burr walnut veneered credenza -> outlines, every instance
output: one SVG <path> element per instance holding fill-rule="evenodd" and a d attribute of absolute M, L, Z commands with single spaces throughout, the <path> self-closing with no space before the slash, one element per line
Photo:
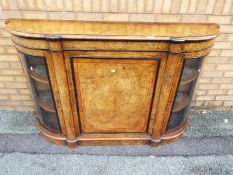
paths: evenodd
<path fill-rule="evenodd" d="M 219 26 L 215 24 L 155 23 L 94 22 L 72 21 L 27 20 L 9 19 L 7 23 L 7 29 L 12 35 L 12 39 L 20 55 L 34 99 L 39 131 L 46 139 L 54 143 L 66 145 L 73 147 L 80 145 L 145 144 L 154 146 L 175 141 L 180 137 L 187 127 L 188 120 L 187 115 L 195 85 L 203 58 L 210 53 L 210 50 L 214 43 L 214 39 L 217 35 Z"/>

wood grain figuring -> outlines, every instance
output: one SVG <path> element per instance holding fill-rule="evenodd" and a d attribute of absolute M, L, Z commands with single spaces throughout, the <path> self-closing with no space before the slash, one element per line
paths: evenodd
<path fill-rule="evenodd" d="M 79 136 L 81 131 L 80 132 L 80 127 L 78 111 L 77 107 L 76 103 L 77 105 L 77 101 L 75 94 L 75 89 L 74 91 L 75 87 L 74 86 L 75 82 L 73 82 L 74 76 L 72 73 L 71 59 L 70 58 L 69 53 L 65 52 L 64 55 L 65 57 L 65 61 L 66 71 L 69 76 L 67 76 L 67 79 L 69 91 L 71 100 L 71 104 L 73 116 L 74 124 L 75 128 L 76 136 Z"/>
<path fill-rule="evenodd" d="M 88 22 L 82 21 L 64 21 L 32 20 L 23 20 L 13 19 L 8 21 L 7 30 L 17 35 L 26 36 L 32 36 L 40 38 L 44 38 L 48 35 L 55 35 L 51 38 L 57 37 L 68 38 L 103 39 L 137 39 L 160 40 L 164 39 L 169 40 L 173 37 L 186 37 L 195 40 L 195 37 L 206 39 L 213 39 L 218 31 L 219 26 L 215 24 L 211 24 L 175 23 L 135 23 L 113 22 L 100 22 L 92 21 Z M 205 36 L 206 38 L 202 37 Z"/>
<path fill-rule="evenodd" d="M 149 113 L 151 102 L 151 98 L 153 90 L 156 71 L 157 69 L 157 61 L 147 60 L 102 60 L 78 59 L 74 59 L 74 69 L 76 80 L 77 93 L 79 94 L 80 98 L 78 99 L 82 130 L 84 132 L 146 132 Z"/>
<path fill-rule="evenodd" d="M 160 93 L 159 99 L 159 103 L 156 115 L 156 118 L 155 123 L 153 129 L 152 137 L 156 139 L 158 139 L 161 137 L 162 131 L 165 126 L 166 129 L 165 123 L 167 122 L 170 112 L 168 112 L 169 109 L 167 108 L 171 108 L 172 103 L 173 99 L 170 95 L 173 87 L 174 89 L 174 85 L 175 79 L 179 77 L 178 75 L 177 68 L 177 66 L 180 70 L 181 68 L 182 59 L 179 59 L 179 54 L 169 54 L 167 58 L 166 73 L 164 76 L 163 82 L 167 82 L 162 84 L 162 89 Z M 179 79 L 175 80 L 178 81 L 178 80 Z"/>
<path fill-rule="evenodd" d="M 50 77 L 51 85 L 54 96 L 54 98 L 57 110 L 59 121 L 60 126 L 62 133 L 62 134 L 66 135 L 67 133 L 65 124 L 65 120 L 64 117 L 65 117 L 62 110 L 61 101 L 59 94 L 58 85 L 56 80 L 56 76 L 55 74 L 53 62 L 51 54 L 47 53 L 46 55 L 46 59 L 48 68 L 49 75 Z"/>
<path fill-rule="evenodd" d="M 173 65 L 177 68 L 173 69 L 176 71 L 173 73 L 173 77 L 171 83 L 170 88 L 168 92 L 165 92 L 169 94 L 168 99 L 168 103 L 166 107 L 165 107 L 166 109 L 164 115 L 162 126 L 161 128 L 162 128 L 161 134 L 164 134 L 166 129 L 170 114 L 171 110 L 172 110 L 172 106 L 176 93 L 179 80 L 179 79 L 182 69 L 183 62 L 184 60 L 182 56 L 184 55 L 177 53 L 179 54 L 169 54 L 168 59 L 176 59 L 177 63 Z M 179 46 L 177 47 L 182 47 L 180 46 Z"/>
<path fill-rule="evenodd" d="M 165 42 L 158 42 L 148 41 L 146 40 L 142 42 L 140 41 L 127 41 L 123 42 L 119 41 L 105 41 L 104 45 L 102 41 L 96 40 L 86 40 L 88 41 L 83 40 L 82 42 L 74 40 L 65 40 L 63 43 L 63 50 L 68 51 L 77 50 L 81 50 L 85 51 L 86 50 L 93 51 L 97 50 L 108 51 L 141 51 L 149 51 L 147 52 L 156 51 L 162 51 L 167 52 L 170 44 Z M 33 49 L 49 50 L 49 43 L 44 40 L 40 39 L 34 40 L 29 39 L 31 38 L 22 38 L 13 35 L 12 39 L 14 43 L 24 47 L 27 47 Z M 183 52 L 195 52 L 212 47 L 214 43 L 214 40 L 203 40 L 205 41 L 198 42 L 186 43 L 183 47 Z"/>
<path fill-rule="evenodd" d="M 154 99 L 153 104 L 151 110 L 150 123 L 149 121 L 148 133 L 152 135 L 153 129 L 155 127 L 157 128 L 156 124 L 155 126 L 156 115 L 158 111 L 159 110 L 157 110 L 160 98 L 161 91 L 164 77 L 165 75 L 166 66 L 167 62 L 167 55 L 166 53 L 162 53 L 160 56 L 160 60 L 159 69 L 157 77 L 156 87 L 154 95 Z"/>
<path fill-rule="evenodd" d="M 45 58 L 47 66 L 48 79 L 39 75 L 35 72 L 29 70 L 23 56 L 22 60 L 29 84 L 34 94 L 35 108 L 39 116 L 40 108 L 58 116 L 61 133 L 50 132 L 44 122 L 37 117 L 39 129 L 44 138 L 53 143 L 65 145 L 71 148 L 81 145 L 106 145 L 129 144 L 148 144 L 155 147 L 178 140 L 184 132 L 188 125 L 188 113 L 184 113 L 192 95 L 189 90 L 191 86 L 195 85 L 195 81 L 198 77 L 198 68 L 187 66 L 184 62 L 194 58 L 198 60 L 209 54 L 215 38 L 218 34 L 218 24 L 166 23 L 143 23 L 109 22 L 61 21 L 12 19 L 7 21 L 7 29 L 12 35 L 12 39 L 18 51 L 22 54 Z M 40 92 L 41 96 L 37 97 L 32 81 L 36 81 L 35 85 L 43 92 L 51 88 L 54 101 L 54 105 L 49 101 L 47 96 Z M 174 126 L 168 123 L 171 118 L 178 124 Z"/>
<path fill-rule="evenodd" d="M 42 40 L 33 40 L 26 38 L 22 38 L 18 36 L 13 35 L 12 38 L 12 40 L 14 43 L 24 47 L 38 49 L 45 50 L 49 50 L 49 46 L 47 41 L 40 39 Z"/>
<path fill-rule="evenodd" d="M 90 50 L 96 51 L 94 50 L 115 51 L 158 51 L 158 50 L 162 51 L 166 51 L 169 45 L 169 43 L 157 43 L 150 41 L 143 42 L 139 41 L 127 41 L 123 42 L 119 41 L 105 41 L 105 43 L 104 45 L 102 41 L 94 41 L 96 40 L 90 41 L 85 41 L 85 40 L 81 42 L 77 41 L 75 41 L 66 40 L 63 44 L 64 49 L 68 51 L 71 50 L 87 50 L 92 51 Z"/>
<path fill-rule="evenodd" d="M 70 139 L 74 139 L 76 136 L 75 128 L 72 115 L 71 103 L 70 101 L 69 90 L 67 86 L 67 77 L 65 70 L 65 66 L 63 56 L 63 54 L 59 52 L 52 52 L 51 54 L 52 62 L 53 60 L 54 69 L 56 77 L 56 80 L 58 87 L 59 94 L 61 102 L 61 106 L 63 113 L 64 117 L 64 121 L 66 126 L 67 137 Z M 61 48 L 61 43 L 57 41 L 57 45 L 60 45 Z M 57 48 L 58 46 L 54 47 Z"/>

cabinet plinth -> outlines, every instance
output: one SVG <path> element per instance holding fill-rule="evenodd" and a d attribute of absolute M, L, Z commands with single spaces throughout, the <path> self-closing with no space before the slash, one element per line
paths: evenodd
<path fill-rule="evenodd" d="M 203 58 L 210 53 L 210 49 L 214 43 L 214 39 L 218 34 L 219 26 L 215 24 L 153 23 L 98 22 L 70 21 L 27 20 L 11 19 L 7 21 L 7 29 L 12 35 L 12 39 L 20 55 L 34 99 L 39 131 L 48 141 L 73 147 L 80 145 L 105 145 L 128 144 L 148 144 L 152 146 L 173 142 L 179 139 L 188 125 L 188 112 L 196 82 L 199 74 Z"/>

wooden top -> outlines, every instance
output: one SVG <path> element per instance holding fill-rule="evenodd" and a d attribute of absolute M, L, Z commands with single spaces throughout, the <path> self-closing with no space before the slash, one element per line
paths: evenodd
<path fill-rule="evenodd" d="M 7 25 L 7 30 L 11 33 L 15 35 L 26 37 L 40 38 L 55 39 L 63 38 L 70 39 L 96 39 L 119 40 L 172 40 L 176 41 L 193 40 L 205 40 L 214 38 L 218 35 L 219 25 L 211 23 L 142 23 L 120 22 L 113 22 L 75 21 L 41 20 L 30 20 L 14 19 L 10 19 L 6 21 Z"/>

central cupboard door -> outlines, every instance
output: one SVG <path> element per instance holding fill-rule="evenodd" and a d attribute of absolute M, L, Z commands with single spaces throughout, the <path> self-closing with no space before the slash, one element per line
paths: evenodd
<path fill-rule="evenodd" d="M 92 58 L 72 57 L 72 66 L 77 104 L 79 116 L 80 127 L 82 132 L 93 132 L 104 133 L 113 132 L 117 133 L 130 132 L 147 132 L 148 128 L 153 97 L 156 84 L 158 65 L 158 60 L 154 59 L 146 59 L 100 58 Z"/>

